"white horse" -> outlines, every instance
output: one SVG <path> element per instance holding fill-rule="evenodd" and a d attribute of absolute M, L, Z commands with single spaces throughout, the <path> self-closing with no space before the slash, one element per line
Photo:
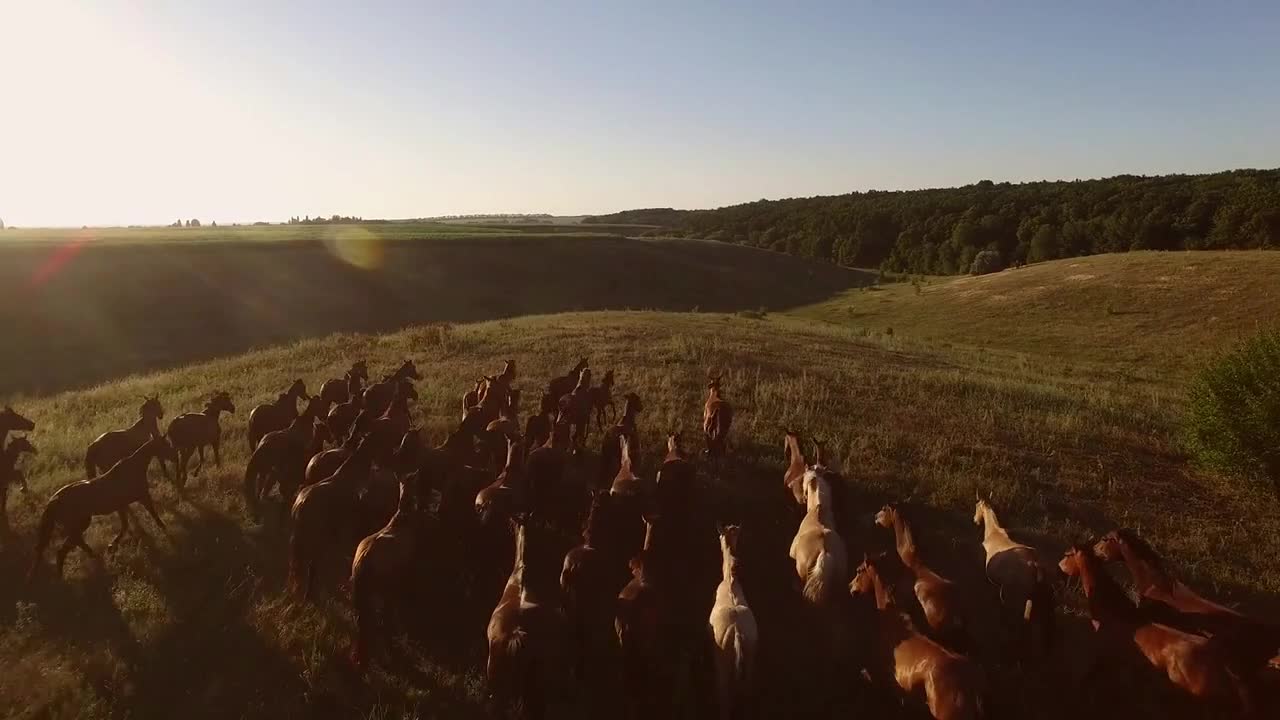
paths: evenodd
<path fill-rule="evenodd" d="M 758 629 L 755 617 L 747 602 L 744 590 L 736 577 L 737 559 L 736 553 L 740 530 L 739 526 L 721 526 L 719 532 L 723 560 L 722 581 L 717 588 L 715 602 L 709 617 L 709 625 L 715 649 L 715 662 L 717 673 L 720 716 L 723 720 L 733 717 L 744 709 L 751 680 L 758 642 Z"/>
<path fill-rule="evenodd" d="M 803 596 L 814 605 L 825 606 L 836 599 L 843 590 L 848 574 L 847 548 L 836 529 L 829 474 L 834 474 L 822 466 L 811 466 L 805 471 L 802 482 L 804 499 L 807 511 L 791 544 L 789 555 L 796 563 L 797 572 L 803 583 Z"/>

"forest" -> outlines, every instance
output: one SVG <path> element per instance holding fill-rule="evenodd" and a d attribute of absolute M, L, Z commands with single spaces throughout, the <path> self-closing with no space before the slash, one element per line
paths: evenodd
<path fill-rule="evenodd" d="M 759 201 L 709 210 L 640 209 L 586 218 L 585 223 L 642 224 L 661 226 L 645 234 L 704 238 L 754 246 L 855 267 L 875 267 L 899 273 L 946 275 L 968 272 L 979 252 L 991 250 L 999 254 L 1000 266 L 1129 250 L 1280 249 L 1280 169 L 1231 171 L 1205 175 L 1121 176 L 1093 180 L 998 183 L 986 180 L 962 187 L 905 191 L 870 191 L 831 196 Z"/>

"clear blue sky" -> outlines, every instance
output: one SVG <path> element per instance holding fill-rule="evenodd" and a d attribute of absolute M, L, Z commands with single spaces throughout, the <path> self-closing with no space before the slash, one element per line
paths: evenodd
<path fill-rule="evenodd" d="M 677 3 L 639 2 L 258 3 L 254 2 L 78 3 L 0 1 L 0 216 L 11 224 L 162 223 L 182 216 L 229 222 L 334 212 L 380 218 L 487 212 L 595 213 L 644 206 L 709 207 L 757 199 L 1008 180 L 1083 178 L 1125 173 L 1195 172 L 1280 165 L 1280 3 L 970 2 Z"/>

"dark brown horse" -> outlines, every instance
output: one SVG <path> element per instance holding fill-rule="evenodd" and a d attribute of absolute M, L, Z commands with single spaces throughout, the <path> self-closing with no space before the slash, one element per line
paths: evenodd
<path fill-rule="evenodd" d="M 549 382 L 547 392 L 558 401 L 563 396 L 571 392 L 579 383 L 581 373 L 588 368 L 589 363 L 587 358 L 582 358 L 568 374 L 554 378 Z"/>
<path fill-rule="evenodd" d="M 560 397 L 558 403 L 558 409 L 560 418 L 572 426 L 572 438 L 575 449 L 582 449 L 589 431 L 592 407 L 591 402 L 591 372 L 588 368 L 580 372 L 578 384 L 568 393 Z"/>
<path fill-rule="evenodd" d="M 284 393 L 280 394 L 274 402 L 260 405 L 252 409 L 249 414 L 247 437 L 250 453 L 254 450 L 263 436 L 271 432 L 287 428 L 298 415 L 297 400 L 310 400 L 304 381 L 297 378 Z"/>
<path fill-rule="evenodd" d="M 728 447 L 728 435 L 733 421 L 733 407 L 722 397 L 721 376 L 709 376 L 707 399 L 704 404 L 703 425 L 708 457 L 714 462 L 722 460 L 726 455 Z"/>
<path fill-rule="evenodd" d="M 363 383 L 368 381 L 367 366 L 365 360 L 359 360 L 352 365 L 342 378 L 331 378 L 323 383 L 319 395 L 334 404 L 340 404 L 348 401 L 357 394 L 362 391 Z"/>
<path fill-rule="evenodd" d="M 326 424 L 337 438 L 345 439 L 352 435 L 356 424 L 365 408 L 363 392 L 361 392 L 353 394 L 349 400 L 343 403 L 333 406 L 329 411 L 326 418 Z"/>
<path fill-rule="evenodd" d="M 403 381 L 414 381 L 422 379 L 412 360 L 406 359 L 396 371 L 365 389 L 363 398 L 365 411 L 371 413 L 373 417 L 377 417 L 384 413 L 392 400 L 397 386 Z"/>
<path fill-rule="evenodd" d="M 669 714 L 674 675 L 673 628 L 675 620 L 672 584 L 676 573 L 675 558 L 671 550 L 663 547 L 661 517 L 648 515 L 644 517 L 645 533 L 643 548 L 630 562 L 632 577 L 619 594 L 616 603 L 615 630 L 621 651 L 624 696 L 632 717 L 664 717 Z"/>
<path fill-rule="evenodd" d="M 94 516 L 116 512 L 120 520 L 120 530 L 107 549 L 114 549 L 129 527 L 128 505 L 136 502 L 142 505 L 162 530 L 165 526 L 155 508 L 147 482 L 147 469 L 153 459 L 177 459 L 173 448 L 163 436 L 153 436 L 131 454 L 97 477 L 65 485 L 53 494 L 41 516 L 38 527 L 35 554 L 27 579 L 34 578 L 55 526 L 61 527 L 67 538 L 57 554 L 58 571 L 61 576 L 66 556 L 74 548 L 79 547 L 97 561 L 97 556 L 84 540 L 83 534 Z"/>
<path fill-rule="evenodd" d="M 219 419 L 221 412 L 235 413 L 235 407 L 226 391 L 213 394 L 202 412 L 183 414 L 173 419 L 169 424 L 166 435 L 176 451 L 178 457 L 175 478 L 178 488 L 184 487 L 186 481 L 187 465 L 193 453 L 198 453 L 198 462 L 191 474 L 198 475 L 204 461 L 204 446 L 211 446 L 216 466 L 221 467 L 220 454 L 221 429 Z"/>
<path fill-rule="evenodd" d="M 620 443 L 618 438 L 627 437 L 633 455 L 638 456 L 641 450 L 637 419 L 639 413 L 643 411 L 643 405 L 639 396 L 634 393 L 629 393 L 624 396 L 623 413 L 617 424 L 607 429 L 604 433 L 600 448 L 600 461 L 597 479 L 597 487 L 606 488 L 616 476 L 621 463 Z"/>
<path fill-rule="evenodd" d="M 288 585 L 304 602 L 309 598 L 317 565 L 323 560 L 325 553 L 346 540 L 359 519 L 356 507 L 360 491 L 370 478 L 374 456 L 375 444 L 365 437 L 350 457 L 328 478 L 299 490 L 292 506 L 293 525 L 290 540 Z"/>
<path fill-rule="evenodd" d="M 616 528 L 611 527 L 611 497 L 607 491 L 593 490 L 580 544 L 566 553 L 561 570 L 560 583 L 565 602 L 566 615 L 570 625 L 575 667 L 579 682 L 588 682 L 590 660 L 604 654 L 610 637 L 616 598 L 625 581 L 626 556 L 619 541 L 612 536 Z"/>
<path fill-rule="evenodd" d="M 21 415 L 8 406 L 5 406 L 0 412 L 0 446 L 3 446 L 7 438 L 9 432 L 13 431 L 24 432 L 32 432 L 35 428 L 35 422 Z"/>
<path fill-rule="evenodd" d="M 390 453 L 394 450 L 395 445 L 412 426 L 411 414 L 408 405 L 411 400 L 417 401 L 418 394 L 412 382 L 407 380 L 400 380 L 395 386 L 391 401 L 380 416 L 365 420 L 366 411 L 356 423 L 356 431 L 371 436 L 377 445 L 378 461 L 384 464 L 390 460 Z"/>
<path fill-rule="evenodd" d="M 493 483 L 479 491 L 475 497 L 475 511 L 483 523 L 488 524 L 507 521 L 517 513 L 526 511 L 527 493 L 527 484 L 524 465 L 524 455 L 518 437 L 508 437 L 506 461 L 505 466 Z"/>
<path fill-rule="evenodd" d="M 694 509 L 694 498 L 696 478 L 696 468 L 690 456 L 682 446 L 682 438 L 679 432 L 670 432 L 667 437 L 667 453 L 656 477 L 654 497 L 659 510 L 665 517 L 685 519 L 689 518 Z"/>
<path fill-rule="evenodd" d="M 261 439 L 247 463 L 243 487 L 250 514 L 256 516 L 259 503 L 277 483 L 287 509 L 297 488 L 304 482 L 306 465 L 315 452 L 317 434 L 324 433 L 324 437 L 329 437 L 328 431 L 317 421 L 326 402 L 317 396 L 310 399 L 306 408 L 286 429 L 269 433 Z"/>
<path fill-rule="evenodd" d="M 518 389 L 513 389 L 507 392 L 507 400 L 498 410 L 497 418 L 489 422 L 481 436 L 481 442 L 492 466 L 496 468 L 501 467 L 506 453 L 507 437 L 520 437 L 519 408 L 521 394 Z"/>
<path fill-rule="evenodd" d="M 610 369 L 603 376 L 599 385 L 590 389 L 591 404 L 595 413 L 598 430 L 604 431 L 605 412 L 607 408 L 612 415 L 609 422 L 614 422 L 616 415 L 616 407 L 612 395 L 612 389 L 615 383 L 615 375 L 614 370 Z"/>
<path fill-rule="evenodd" d="M 11 485 L 17 484 L 24 493 L 29 491 L 25 476 L 17 467 L 17 463 L 23 452 L 34 455 L 38 452 L 26 437 L 15 437 L 6 445 L 0 446 L 0 533 L 8 534 L 9 528 L 7 513 L 7 502 L 8 490 Z"/>
<path fill-rule="evenodd" d="M 86 478 L 93 478 L 131 454 L 152 438 L 162 436 L 157 422 L 163 418 L 164 412 L 157 396 L 146 397 L 140 407 L 138 420 L 126 429 L 107 432 L 99 436 L 87 448 L 84 462 Z M 162 459 L 161 466 L 167 478 L 168 473 Z"/>
<path fill-rule="evenodd" d="M 320 450 L 312 454 L 306 466 L 302 486 L 312 485 L 332 475 L 343 462 L 352 454 L 362 438 L 362 436 L 352 433 L 336 447 Z"/>
<path fill-rule="evenodd" d="M 558 398 L 548 393 L 544 393 L 540 402 L 540 409 L 538 413 L 530 415 L 526 422 L 524 437 L 530 451 L 545 444 L 551 437 L 556 417 L 558 413 Z"/>

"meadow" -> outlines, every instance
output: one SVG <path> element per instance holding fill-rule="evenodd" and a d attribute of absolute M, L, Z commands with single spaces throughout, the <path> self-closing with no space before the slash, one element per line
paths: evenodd
<path fill-rule="evenodd" d="M 10 497 L 12 535 L 0 549 L 0 706 L 23 718 L 106 717 L 479 717 L 483 708 L 483 627 L 493 601 L 456 602 L 444 618 L 423 618 L 401 645 L 402 666 L 357 678 L 345 660 L 352 620 L 344 597 L 325 591 L 315 605 L 296 606 L 283 595 L 285 526 L 248 520 L 238 488 L 246 457 L 244 413 L 302 376 L 313 388 L 363 357 L 377 375 L 411 356 L 423 374 L 415 413 L 434 442 L 456 421 L 459 397 L 476 374 L 515 359 L 526 398 L 585 354 L 597 370 L 616 369 L 619 394 L 634 390 L 644 398 L 642 475 L 655 471 L 662 437 L 670 428 L 696 435 L 706 372 L 723 370 L 727 398 L 737 406 L 732 461 L 721 477 L 702 474 L 716 517 L 743 522 L 748 541 L 746 589 L 762 627 L 760 717 L 892 717 L 902 712 L 896 699 L 865 690 L 853 669 L 839 689 L 819 694 L 795 667 L 805 635 L 797 621 L 787 549 L 797 518 L 782 498 L 782 426 L 794 426 L 821 438 L 850 485 L 850 512 L 867 520 L 850 542 L 852 554 L 889 547 L 889 536 L 872 528 L 869 517 L 887 498 L 911 498 L 927 560 L 983 596 L 981 535 L 971 522 L 974 491 L 988 494 L 1012 531 L 1054 557 L 1069 543 L 1120 525 L 1139 529 L 1191 585 L 1217 598 L 1274 618 L 1280 611 L 1280 509 L 1266 491 L 1199 471 L 1181 454 L 1178 437 L 1184 378 L 1197 362 L 1277 310 L 1274 296 L 1254 285 L 1273 269 L 1268 254 L 1144 254 L 1059 261 L 984 277 L 849 289 L 866 276 L 747 249 L 684 241 L 563 240 L 517 256 L 503 243 L 419 244 L 451 269 L 437 278 L 461 324 L 435 323 L 394 332 L 326 334 L 253 352 L 123 378 L 92 387 L 5 397 L 40 425 L 31 437 L 41 454 L 25 461 L 32 493 Z M 159 393 L 169 415 L 196 410 L 214 389 L 230 392 L 240 412 L 224 420 L 224 463 L 179 494 L 153 471 L 153 488 L 170 531 L 161 534 L 147 518 L 101 568 L 74 554 L 62 583 L 45 574 L 31 589 L 21 586 L 38 509 L 54 488 L 80 477 L 83 449 L 99 432 L 131 423 L 141 394 Z M 1123 697 L 1130 717 L 1181 716 L 1187 705 L 1148 681 L 1087 689 L 1077 685 L 1089 660 L 1087 625 L 1077 591 L 1064 587 L 1065 648 L 1048 668 L 1020 667 L 1003 660 L 995 633 L 974 649 L 990 670 L 1001 717 L 1107 717 Z M 634 295 L 604 295 L 614 302 L 673 311 L 528 313 L 572 309 L 573 293 L 608 287 L 604 274 Z M 466 292 L 489 292 L 517 317 L 476 322 L 489 309 Z M 594 247 L 607 247 L 585 279 L 562 268 Z M 555 708 L 561 717 L 599 717 L 572 693 Z M 281 328 L 325 313 L 290 304 L 279 318 Z M 114 519 L 99 519 L 87 536 L 101 549 L 115 531 Z M 31 344 L 26 355 L 60 367 L 67 360 Z M 199 314 L 185 338 L 218 332 Z M 408 293 L 386 300 L 428 307 L 431 301 Z M 579 296 L 582 310 L 611 306 L 588 294 Z M 230 302 L 230 285 L 210 284 L 208 293 Z M 140 287 L 136 307 L 160 305 Z M 548 254 L 547 266 L 526 266 Z"/>

